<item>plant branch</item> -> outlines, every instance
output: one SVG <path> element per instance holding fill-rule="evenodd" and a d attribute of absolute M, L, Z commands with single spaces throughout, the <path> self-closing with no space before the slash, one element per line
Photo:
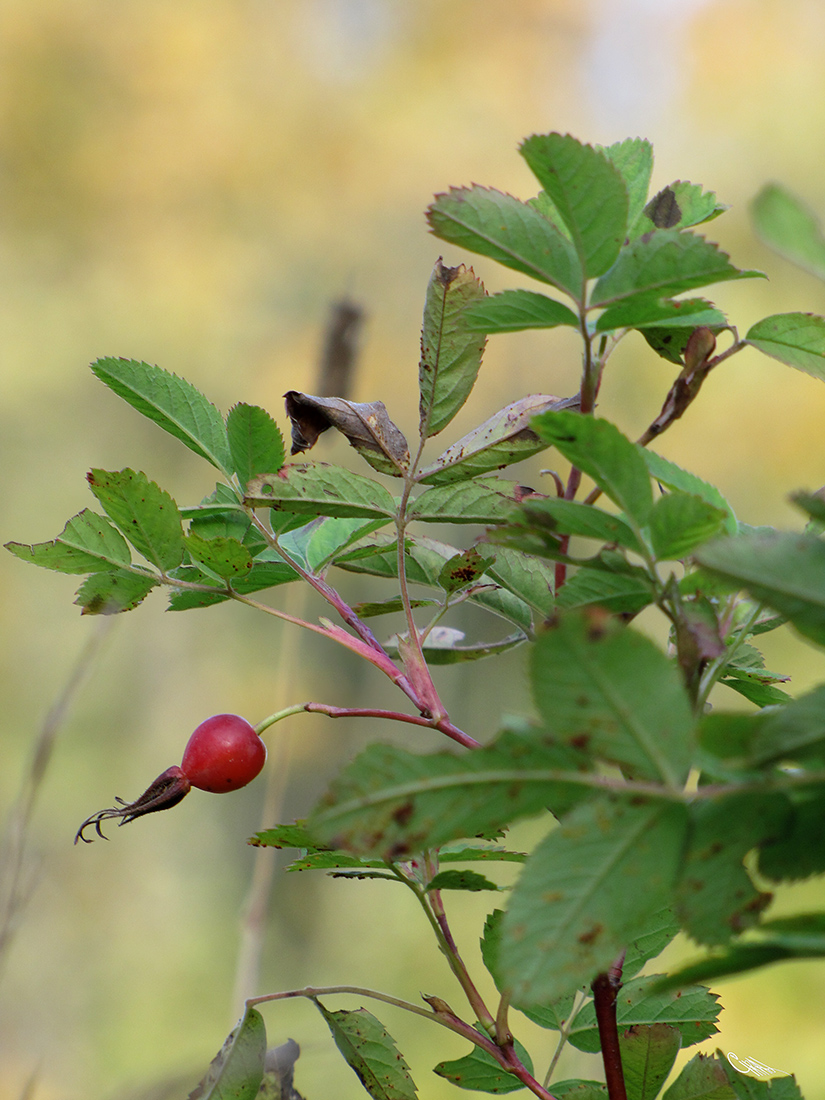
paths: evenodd
<path fill-rule="evenodd" d="M 600 973 L 592 983 L 595 1011 L 598 1027 L 600 1044 L 608 1093 L 610 1100 L 627 1100 L 627 1094 L 625 1085 L 620 1052 L 616 1016 L 616 999 L 621 983 L 611 968 L 611 973 Z"/>
<path fill-rule="evenodd" d="M 320 713 L 332 718 L 356 717 L 363 718 L 378 718 L 397 721 L 438 730 L 457 742 L 468 748 L 477 748 L 482 747 L 479 742 L 456 727 L 446 719 L 439 720 L 406 714 L 402 712 L 373 708 L 345 708 L 320 703 L 310 702 L 297 707 L 311 713 Z"/>

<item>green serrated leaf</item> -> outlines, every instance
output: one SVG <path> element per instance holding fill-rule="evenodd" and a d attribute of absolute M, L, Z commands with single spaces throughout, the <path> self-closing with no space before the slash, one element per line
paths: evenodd
<path fill-rule="evenodd" d="M 540 523 L 543 528 L 563 534 L 593 539 L 606 543 L 614 543 L 637 552 L 641 549 L 639 540 L 634 531 L 621 517 L 582 502 L 566 500 L 559 498 L 549 498 L 542 500 L 527 500 L 520 510 L 526 521 L 536 521 L 540 516 Z"/>
<path fill-rule="evenodd" d="M 699 287 L 728 280 L 763 276 L 761 272 L 739 269 L 730 264 L 729 257 L 714 244 L 689 231 L 666 229 L 643 235 L 624 247 L 612 268 L 597 281 L 591 298 L 590 307 L 603 307 L 621 300 L 642 295 L 648 298 L 654 293 L 661 297 L 669 297 Z"/>
<path fill-rule="evenodd" d="M 678 560 L 685 557 L 700 544 L 721 533 L 726 519 L 726 512 L 706 502 L 702 497 L 677 490 L 665 494 L 658 499 L 649 517 L 649 527 L 652 546 L 657 560 Z"/>
<path fill-rule="evenodd" d="M 180 513 L 173 498 L 142 473 L 127 468 L 116 473 L 97 469 L 92 469 L 86 477 L 91 489 L 102 505 L 107 514 L 136 549 L 162 573 L 178 567 L 183 558 L 184 544 Z"/>
<path fill-rule="evenodd" d="M 313 1002 L 328 1024 L 336 1045 L 373 1100 L 416 1100 L 417 1092 L 406 1062 L 396 1048 L 395 1042 L 379 1020 L 365 1009 L 329 1011 L 314 997 Z"/>
<path fill-rule="evenodd" d="M 617 1024 L 620 1031 L 629 1027 L 640 1025 L 665 1024 L 675 1028 L 681 1037 L 681 1048 L 706 1040 L 718 1031 L 716 1024 L 721 1008 L 716 995 L 711 993 L 703 986 L 684 987 L 679 994 L 672 992 L 662 993 L 653 988 L 661 975 L 647 975 L 624 982 L 617 996 L 616 1003 Z M 601 1050 L 594 1003 L 590 1001 L 579 1011 L 569 1033 L 569 1042 L 579 1050 L 595 1053 Z"/>
<path fill-rule="evenodd" d="M 615 614 L 634 615 L 654 602 L 655 594 L 651 582 L 643 569 L 634 567 L 631 573 L 615 573 L 582 567 L 572 576 L 558 592 L 556 603 L 559 608 L 565 610 L 578 610 L 593 607 L 602 608 Z"/>
<path fill-rule="evenodd" d="M 769 316 L 753 325 L 747 332 L 746 341 L 767 355 L 821 380 L 825 380 L 825 317 L 808 313 L 787 313 Z"/>
<path fill-rule="evenodd" d="M 82 614 L 109 614 L 127 611 L 136 608 L 159 582 L 155 576 L 122 570 L 91 573 L 78 590 L 74 603 L 82 607 Z"/>
<path fill-rule="evenodd" d="M 569 411 L 546 412 L 533 420 L 533 425 L 540 437 L 557 448 L 571 463 L 590 476 L 603 491 L 620 507 L 627 517 L 634 519 L 640 525 L 645 523 L 653 503 L 650 479 L 644 460 L 636 446 L 609 421 Z"/>
<path fill-rule="evenodd" d="M 261 407 L 240 403 L 230 410 L 226 423 L 228 443 L 233 467 L 242 488 L 254 477 L 259 475 L 277 473 L 283 465 L 285 456 L 284 440 L 280 430 L 268 412 Z"/>
<path fill-rule="evenodd" d="M 91 365 L 92 372 L 120 397 L 143 415 L 150 419 L 228 476 L 232 474 L 232 463 L 223 419 L 217 409 L 190 383 L 167 371 L 147 363 L 119 358 L 107 357 L 99 359 Z"/>
<path fill-rule="evenodd" d="M 502 546 L 496 548 L 496 558 L 489 568 L 489 575 L 501 585 L 544 617 L 548 615 L 553 605 L 554 568 L 545 562 L 521 551 Z"/>
<path fill-rule="evenodd" d="M 238 578 L 248 577 L 253 567 L 253 560 L 251 554 L 237 539 L 224 537 L 204 538 L 197 531 L 193 531 L 186 537 L 186 547 L 191 557 L 222 577 L 233 581 Z"/>
<path fill-rule="evenodd" d="M 738 534 L 738 523 L 730 505 L 716 487 L 653 451 L 637 445 L 639 451 L 651 476 L 657 480 L 664 487 L 673 491 L 681 491 L 698 496 L 713 506 L 725 512 L 725 529 L 730 534 Z"/>
<path fill-rule="evenodd" d="M 438 583 L 447 593 L 454 593 L 478 581 L 481 576 L 486 572 L 494 560 L 494 556 L 483 556 L 476 547 L 471 547 L 456 554 L 445 563 L 438 576 Z"/>
<path fill-rule="evenodd" d="M 328 517 L 306 528 L 307 538 L 303 555 L 310 570 L 317 573 L 323 571 L 334 559 L 351 545 L 389 522 L 389 518 L 384 518 L 366 521 L 355 518 L 332 518 Z M 281 541 L 281 545 L 290 546 L 294 544 L 288 538 Z"/>
<path fill-rule="evenodd" d="M 804 202 L 781 185 L 773 183 L 765 186 L 753 200 L 751 211 L 754 227 L 758 236 L 771 248 L 781 256 L 821 279 L 825 279 L 825 237 L 820 220 Z"/>
<path fill-rule="evenodd" d="M 718 202 L 714 192 L 705 192 L 700 185 L 678 180 L 658 192 L 644 208 L 643 215 L 633 227 L 630 236 L 636 237 L 656 229 L 683 229 L 713 220 L 728 209 L 727 205 Z"/>
<path fill-rule="evenodd" d="M 621 172 L 602 150 L 581 143 L 570 135 L 552 134 L 534 135 L 523 142 L 519 151 L 555 205 L 572 239 L 586 277 L 596 277 L 607 271 L 615 261 L 626 235 L 628 220 L 629 196 Z"/>
<path fill-rule="evenodd" d="M 679 1076 L 664 1094 L 663 1100 L 735 1100 L 735 1094 L 728 1083 L 726 1074 L 719 1060 L 715 1056 L 699 1053 L 684 1066 Z"/>
<path fill-rule="evenodd" d="M 536 705 L 547 726 L 562 741 L 584 747 L 595 757 L 621 765 L 633 775 L 662 781 L 674 787 L 684 783 L 692 760 L 693 719 L 689 702 L 675 667 L 649 638 L 602 616 L 571 613 L 563 617 L 538 639 L 531 656 L 531 678 Z"/>
<path fill-rule="evenodd" d="M 206 1076 L 189 1095 L 188 1100 L 255 1100 L 264 1075 L 264 1062 L 266 1054 L 266 1032 L 263 1018 L 255 1008 L 247 1008 L 239 1024 L 231 1033 L 211 1064 Z"/>
<path fill-rule="evenodd" d="M 760 846 L 758 857 L 758 866 L 760 874 L 776 882 L 790 882 L 802 880 L 825 871 L 825 850 L 819 840 L 825 835 L 825 792 L 818 788 L 812 790 L 795 793 L 791 801 L 792 820 L 786 830 L 779 836 Z"/>
<path fill-rule="evenodd" d="M 555 813 L 562 813 L 585 795 L 574 773 L 583 760 L 576 751 L 551 742 L 544 744 L 539 736 L 505 733 L 490 745 L 459 758 L 451 753 L 420 756 L 395 746 L 372 744 L 342 771 L 306 823 L 315 843 L 362 854 L 375 854 L 392 861 L 455 840 L 499 832 L 510 821 L 544 811 L 548 805 Z"/>
<path fill-rule="evenodd" d="M 646 962 L 658 956 L 679 932 L 680 926 L 671 906 L 668 905 L 655 914 L 646 924 L 643 932 L 627 947 L 622 972 L 625 983 L 634 977 Z"/>
<path fill-rule="evenodd" d="M 484 891 L 500 891 L 499 887 L 485 876 L 470 870 L 445 870 L 436 874 L 426 887 L 427 891 L 440 890 L 461 890 L 473 892 Z"/>
<path fill-rule="evenodd" d="M 451 446 L 420 474 L 418 480 L 428 485 L 443 485 L 472 478 L 526 459 L 547 448 L 547 444 L 540 439 L 531 426 L 532 417 L 555 407 L 565 407 L 571 399 L 561 399 L 545 395 L 531 395 L 507 406 Z"/>
<path fill-rule="evenodd" d="M 788 827 L 791 809 L 786 797 L 778 793 L 744 792 L 718 799 L 700 802 L 690 807 L 691 825 L 682 873 L 676 891 L 676 910 L 684 928 L 697 942 L 709 945 L 725 944 L 733 936 L 754 925 L 773 896 L 757 890 L 743 864 L 746 853 L 759 844 L 780 837 Z"/>
<path fill-rule="evenodd" d="M 707 544 L 696 551 L 695 558 L 703 567 L 746 590 L 756 599 L 764 602 L 783 615 L 804 635 L 821 645 L 825 645 L 825 543 L 813 535 L 761 530 Z"/>
<path fill-rule="evenodd" d="M 266 476 L 252 479 L 247 486 L 245 502 L 253 507 L 269 506 L 274 510 L 325 516 L 366 518 L 391 517 L 395 516 L 396 502 L 392 496 L 383 486 L 371 479 L 354 473 L 344 468 L 324 463 L 286 465 L 276 476 Z"/>
<path fill-rule="evenodd" d="M 88 573 L 103 570 L 116 570 L 131 564 L 131 557 L 128 545 L 118 530 L 105 518 L 85 509 L 68 521 L 60 535 L 52 541 L 30 545 L 13 542 L 6 543 L 5 548 L 24 561 L 57 571 L 70 574 Z"/>
<path fill-rule="evenodd" d="M 619 1045 L 628 1100 L 654 1100 L 671 1070 L 680 1048 L 680 1038 L 677 1030 L 665 1024 L 637 1025 L 619 1035 Z"/>
<path fill-rule="evenodd" d="M 628 225 L 633 226 L 645 206 L 653 167 L 653 149 L 651 143 L 644 139 L 634 138 L 618 142 L 602 150 L 620 172 L 628 191 L 629 197 Z"/>
<path fill-rule="evenodd" d="M 464 264 L 454 268 L 445 267 L 440 259 L 436 264 L 428 286 L 423 317 L 419 374 L 420 404 L 420 432 L 422 439 L 428 439 L 443 430 L 465 403 L 475 383 L 481 364 L 485 341 L 467 322 L 466 308 L 485 298 L 484 286 Z"/>
<path fill-rule="evenodd" d="M 578 327 L 578 318 L 567 306 L 542 294 L 521 289 L 500 292 L 471 305 L 466 309 L 465 318 L 468 329 L 490 335 L 539 328 L 552 328 L 562 325 Z"/>
<path fill-rule="evenodd" d="M 475 186 L 468 188 L 451 188 L 448 193 L 438 195 L 427 211 L 427 219 L 433 233 L 441 239 L 487 256 L 508 267 L 566 292 L 576 299 L 581 293 L 583 276 L 580 262 L 571 241 L 534 207 L 498 190 Z"/>
<path fill-rule="evenodd" d="M 608 968 L 621 950 L 639 934 L 647 921 L 667 903 L 679 866 L 687 824 L 685 809 L 679 804 L 651 803 L 632 805 L 593 799 L 575 808 L 535 849 L 513 892 L 504 923 L 500 959 L 505 982 L 512 989 L 515 1004 L 539 1005 L 557 999 Z"/>
<path fill-rule="evenodd" d="M 468 524 L 494 524 L 504 522 L 520 498 L 520 486 L 514 482 L 490 476 L 430 487 L 412 502 L 408 514 L 410 520 L 423 522 Z"/>
<path fill-rule="evenodd" d="M 724 326 L 727 322 L 724 314 L 709 302 L 701 298 L 673 300 L 654 295 L 649 297 L 640 296 L 621 301 L 603 312 L 597 320 L 596 331 L 602 332 L 625 328 L 643 329 L 674 328 L 686 328 L 685 341 L 694 328 L 702 326 L 713 328 Z"/>
<path fill-rule="evenodd" d="M 442 1062 L 435 1066 L 433 1072 L 460 1088 L 492 1094 L 504 1094 L 525 1088 L 524 1084 L 501 1066 L 489 1053 L 478 1047 L 473 1047 L 470 1053 L 459 1059 Z M 529 1053 L 517 1040 L 514 1045 L 515 1052 L 531 1074 L 533 1066 Z"/>

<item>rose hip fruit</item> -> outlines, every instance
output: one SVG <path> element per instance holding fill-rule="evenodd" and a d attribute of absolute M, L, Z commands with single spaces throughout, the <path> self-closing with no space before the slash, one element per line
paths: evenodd
<path fill-rule="evenodd" d="M 238 790 L 253 780 L 261 771 L 266 760 L 266 747 L 251 724 L 240 716 L 229 714 L 220 714 L 207 719 L 192 734 L 186 746 L 180 767 L 172 766 L 158 776 L 142 795 L 130 804 L 116 797 L 117 806 L 99 811 L 83 822 L 74 839 L 90 842 L 83 834 L 87 827 L 94 826 L 98 836 L 106 839 L 101 828 L 103 821 L 115 818 L 122 825 L 146 814 L 171 808 L 183 799 L 192 786 L 211 793 L 222 793 Z"/>
<path fill-rule="evenodd" d="M 193 787 L 213 793 L 236 791 L 246 785 L 260 773 L 266 760 L 266 747 L 252 726 L 244 718 L 231 714 L 220 714 L 207 719 L 192 734 L 186 746 L 181 763 L 181 769 Z"/>

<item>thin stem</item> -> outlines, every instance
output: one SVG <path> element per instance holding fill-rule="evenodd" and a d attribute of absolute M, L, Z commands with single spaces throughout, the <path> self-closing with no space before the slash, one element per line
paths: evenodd
<path fill-rule="evenodd" d="M 311 702 L 287 710 L 292 714 L 296 710 L 304 710 L 311 713 L 320 713 L 332 718 L 356 717 L 363 718 L 378 718 L 397 721 L 438 730 L 457 742 L 468 748 L 481 748 L 480 743 L 445 719 L 438 720 L 406 714 L 402 712 L 375 708 L 346 708 Z"/>
<path fill-rule="evenodd" d="M 490 1012 L 472 980 L 459 952 L 450 928 L 440 891 L 434 890 L 427 892 L 426 898 L 431 908 L 440 933 L 439 942 L 453 972 L 459 982 L 478 1021 L 491 1034 L 496 1034 L 496 1020 Z"/>
<path fill-rule="evenodd" d="M 551 1080 L 562 1052 L 568 1040 L 572 1026 L 586 998 L 581 991 L 577 990 L 570 1012 L 559 1031 L 559 1039 L 543 1082 L 545 1087 L 549 1086 Z"/>

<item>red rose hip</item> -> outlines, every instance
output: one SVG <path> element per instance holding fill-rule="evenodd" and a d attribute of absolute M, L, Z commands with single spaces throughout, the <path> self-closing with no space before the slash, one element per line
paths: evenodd
<path fill-rule="evenodd" d="M 242 717 L 230 714 L 219 714 L 206 719 L 192 734 L 186 746 L 180 768 L 193 787 L 212 793 L 221 793 L 235 791 L 245 786 L 260 773 L 266 760 L 266 747 L 254 728 Z"/>

